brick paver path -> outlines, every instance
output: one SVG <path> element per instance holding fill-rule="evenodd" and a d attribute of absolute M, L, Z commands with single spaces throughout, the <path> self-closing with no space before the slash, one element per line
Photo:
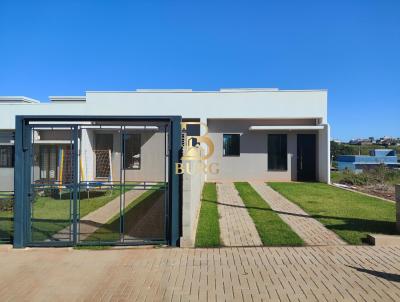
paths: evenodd
<path fill-rule="evenodd" d="M 119 196 L 114 199 L 103 206 L 90 213 L 82 218 L 79 223 L 79 239 L 84 240 L 93 233 L 99 228 L 105 224 L 118 213 L 120 212 L 120 198 Z M 146 191 L 144 190 L 131 190 L 125 193 L 125 209 L 131 203 L 138 197 Z M 52 237 L 56 239 L 64 240 L 69 238 L 72 225 L 59 232 Z"/>
<path fill-rule="evenodd" d="M 335 233 L 326 228 L 319 222 L 304 211 L 298 206 L 288 200 L 280 194 L 264 183 L 260 182 L 251 182 L 252 186 L 258 193 L 270 206 L 273 210 L 277 212 L 282 219 L 303 239 L 306 244 L 311 245 L 343 245 L 346 243 L 338 237 Z"/>
<path fill-rule="evenodd" d="M 220 217 L 219 222 L 220 226 L 221 238 L 224 246 L 261 246 L 262 243 L 254 224 L 245 207 L 233 183 L 217 183 L 218 203 L 218 210 Z"/>
<path fill-rule="evenodd" d="M 0 245 L 0 296 L 2 301 L 178 301 L 347 301 L 400 301 L 400 247 L 340 246 L 304 247 L 291 248 L 287 247 L 273 248 L 261 247 L 245 248 L 197 249 L 161 248 L 119 249 L 100 251 L 71 250 L 63 248 L 53 249 L 8 250 Z"/>

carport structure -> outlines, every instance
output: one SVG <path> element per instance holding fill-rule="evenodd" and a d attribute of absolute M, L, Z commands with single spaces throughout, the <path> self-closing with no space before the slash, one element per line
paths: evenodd
<path fill-rule="evenodd" d="M 163 244 L 178 246 L 181 229 L 181 207 L 180 178 L 173 169 L 179 159 L 181 140 L 180 116 L 25 116 L 16 116 L 15 151 L 15 174 L 14 247 L 39 246 L 116 245 Z"/>

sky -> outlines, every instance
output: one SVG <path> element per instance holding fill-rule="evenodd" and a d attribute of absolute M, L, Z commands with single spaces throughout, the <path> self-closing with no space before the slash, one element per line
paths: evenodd
<path fill-rule="evenodd" d="M 237 88 L 328 89 L 329 115 L 332 138 L 345 140 L 358 137 L 379 137 L 386 135 L 400 137 L 400 0 L 317 0 L 237 1 L 211 0 L 116 1 L 102 0 L 34 1 L 0 0 L 0 95 L 21 95 L 44 101 L 51 95 L 84 95 L 86 91 L 98 90 L 127 91 L 143 88 L 190 88 L 194 90 L 217 90 L 221 88 Z"/>

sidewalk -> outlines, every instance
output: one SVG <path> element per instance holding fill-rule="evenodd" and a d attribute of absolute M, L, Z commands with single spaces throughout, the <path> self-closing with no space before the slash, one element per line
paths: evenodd
<path fill-rule="evenodd" d="M 291 247 L 269 248 L 265 247 L 245 248 L 199 249 L 169 248 L 114 249 L 102 251 L 76 250 L 61 248 L 45 248 L 18 250 L 13 250 L 0 246 L 0 294 L 2 301 L 191 301 L 366 301 L 400 301 L 400 247 L 344 246 L 302 247 Z"/>

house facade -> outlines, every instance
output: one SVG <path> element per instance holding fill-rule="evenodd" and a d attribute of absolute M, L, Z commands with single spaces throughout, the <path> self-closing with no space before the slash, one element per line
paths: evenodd
<path fill-rule="evenodd" d="M 15 191 L 14 221 L 14 246 L 71 246 L 79 244 L 161 244 L 193 246 L 202 192 L 203 182 L 244 181 L 309 181 L 330 182 L 330 138 L 327 116 L 327 90 L 229 89 L 200 92 L 188 90 L 140 90 L 128 92 L 87 92 L 85 96 L 50 97 L 50 102 L 43 103 L 24 97 L 0 97 L 0 191 Z M 104 214 L 100 220 L 96 217 L 97 209 Z M 45 211 L 46 206 L 58 211 Z"/>
<path fill-rule="evenodd" d="M 0 163 L 1 191 L 13 190 L 13 136 L 15 125 L 15 116 L 24 115 L 135 116 L 180 115 L 184 121 L 199 121 L 208 126 L 208 135 L 214 143 L 214 153 L 206 161 L 218 163 L 219 172 L 205 175 L 207 181 L 246 181 L 250 180 L 271 181 L 299 181 L 303 180 L 329 182 L 330 177 L 329 160 L 329 126 L 327 120 L 327 92 L 323 90 L 231 89 L 222 89 L 215 92 L 201 92 L 186 90 L 140 90 L 132 92 L 88 92 L 83 97 L 50 97 L 50 103 L 43 103 L 24 97 L 0 97 L 0 104 Z M 82 147 L 81 172 L 87 180 L 95 180 L 101 178 L 117 179 L 119 177 L 121 144 L 117 129 L 111 127 L 99 129 L 84 129 L 82 137 Z M 157 147 L 163 139 L 164 131 L 155 126 L 141 129 L 130 129 L 128 141 L 125 145 L 126 151 L 126 177 L 135 180 L 150 179 L 157 181 L 163 174 L 154 163 L 162 159 L 164 151 Z M 69 132 L 64 130 L 52 131 L 38 129 L 35 133 L 37 154 L 35 161 L 37 178 L 56 179 L 60 177 L 60 152 L 68 149 Z"/>

